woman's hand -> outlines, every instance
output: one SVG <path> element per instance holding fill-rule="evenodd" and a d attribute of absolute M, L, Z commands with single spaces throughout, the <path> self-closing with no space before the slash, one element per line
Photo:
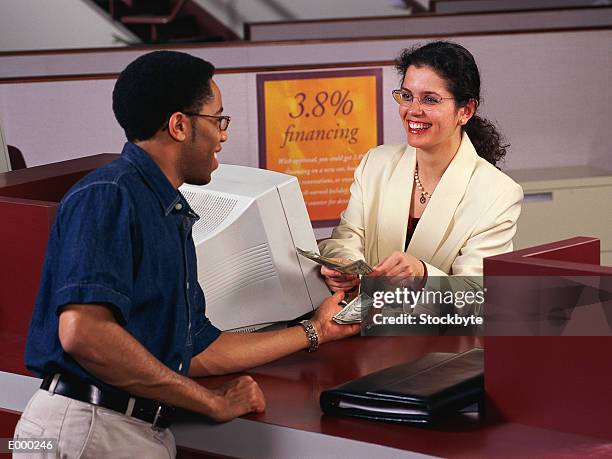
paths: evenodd
<path fill-rule="evenodd" d="M 347 292 L 353 290 L 360 282 L 359 276 L 354 274 L 347 274 L 322 266 L 321 267 L 321 273 L 324 277 L 326 283 L 332 292 L 342 291 Z M 336 261 L 347 264 L 352 262 L 352 260 L 341 258 L 332 258 Z"/>
<path fill-rule="evenodd" d="M 404 277 L 422 277 L 425 275 L 425 268 L 422 262 L 410 254 L 398 251 L 395 251 L 375 266 L 373 268 L 371 276 Z"/>

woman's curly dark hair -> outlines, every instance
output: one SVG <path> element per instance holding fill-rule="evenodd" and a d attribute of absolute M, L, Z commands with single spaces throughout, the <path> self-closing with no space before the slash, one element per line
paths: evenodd
<path fill-rule="evenodd" d="M 476 100 L 477 106 L 481 103 L 480 90 L 480 76 L 478 68 L 472 55 L 468 50 L 459 44 L 443 41 L 439 41 L 403 50 L 396 62 L 396 68 L 403 78 L 409 66 L 421 67 L 426 66 L 431 68 L 447 82 L 448 88 L 455 100 L 458 107 L 464 106 L 471 100 Z M 478 154 L 493 165 L 504 158 L 509 146 L 494 124 L 488 120 L 474 114 L 464 127 Z"/>

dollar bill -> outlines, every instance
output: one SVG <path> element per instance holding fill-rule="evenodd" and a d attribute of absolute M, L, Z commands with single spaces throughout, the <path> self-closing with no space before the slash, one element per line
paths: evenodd
<path fill-rule="evenodd" d="M 346 324 L 361 323 L 363 315 L 367 310 L 373 303 L 373 298 L 363 292 L 350 302 L 339 312 L 332 319 L 339 324 Z"/>
<path fill-rule="evenodd" d="M 296 247 L 298 254 L 307 258 L 319 264 L 343 273 L 348 274 L 365 275 L 372 272 L 372 268 L 363 260 L 359 260 L 349 263 L 343 263 L 328 257 L 322 256 L 313 251 L 307 251 Z"/>

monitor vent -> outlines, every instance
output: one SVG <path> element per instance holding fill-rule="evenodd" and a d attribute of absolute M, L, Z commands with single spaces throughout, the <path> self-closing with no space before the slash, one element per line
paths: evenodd
<path fill-rule="evenodd" d="M 219 262 L 215 263 L 214 267 L 208 268 L 203 267 L 204 272 L 199 274 L 199 278 L 203 278 L 203 286 L 207 303 L 211 304 L 226 296 L 232 295 L 239 290 L 277 276 L 269 248 L 268 243 L 263 243 L 231 255 Z"/>
<path fill-rule="evenodd" d="M 193 233 L 198 235 L 198 238 L 202 238 L 217 229 L 230 214 L 238 202 L 238 200 L 228 197 L 205 193 L 197 193 L 190 191 L 184 191 L 184 195 L 192 208 L 200 217 L 193 227 Z"/>
<path fill-rule="evenodd" d="M 265 323 L 263 324 L 257 324 L 252 326 L 248 326 L 236 328 L 235 329 L 227 330 L 226 331 L 237 333 L 250 333 L 255 332 L 262 329 L 263 328 L 274 325 L 274 323 Z"/>
<path fill-rule="evenodd" d="M 246 326 L 248 327 L 244 327 L 232 330 L 232 332 L 243 333 L 251 333 L 257 331 L 258 327 L 254 326 Z"/>

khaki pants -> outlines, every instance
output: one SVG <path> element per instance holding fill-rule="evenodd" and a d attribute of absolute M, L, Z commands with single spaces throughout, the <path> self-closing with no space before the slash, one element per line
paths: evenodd
<path fill-rule="evenodd" d="M 71 399 L 57 394 L 52 394 L 44 390 L 38 390 L 29 402 L 16 427 L 15 439 L 30 439 L 41 438 L 58 440 L 58 451 L 50 453 L 21 453 L 12 455 L 15 459 L 38 458 L 132 458 L 137 457 L 173 459 L 177 455 L 174 437 L 169 429 L 153 429 L 150 424 L 114 411 Z"/>

